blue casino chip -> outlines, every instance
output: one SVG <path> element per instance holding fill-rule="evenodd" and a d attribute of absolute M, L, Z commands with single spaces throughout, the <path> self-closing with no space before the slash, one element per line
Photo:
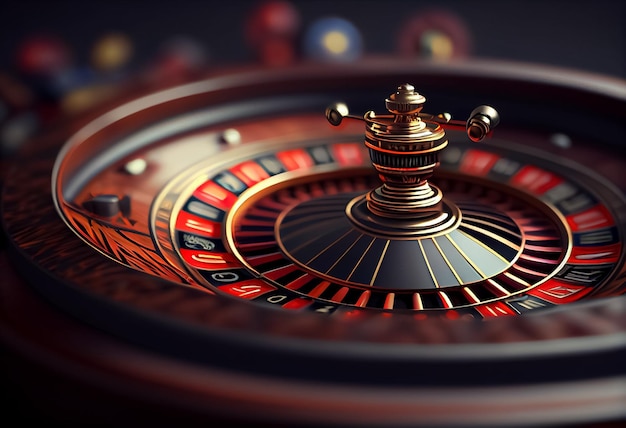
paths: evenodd
<path fill-rule="evenodd" d="M 306 32 L 304 39 L 304 52 L 307 58 L 327 62 L 331 61 L 346 62 L 354 61 L 361 56 L 363 49 L 363 45 L 361 33 L 350 21 L 336 17 L 327 17 L 315 21 Z"/>

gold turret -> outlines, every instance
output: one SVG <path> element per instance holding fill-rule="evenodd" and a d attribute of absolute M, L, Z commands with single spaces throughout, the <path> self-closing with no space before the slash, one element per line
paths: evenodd
<path fill-rule="evenodd" d="M 338 125 L 345 117 L 365 121 L 365 144 L 369 151 L 371 161 L 382 182 L 381 186 L 351 201 L 346 210 L 347 215 L 354 223 L 368 230 L 396 236 L 408 236 L 438 234 L 456 226 L 460 220 L 461 214 L 455 204 L 445 199 L 442 191 L 428 181 L 439 164 L 439 153 L 449 144 L 444 128 L 464 128 L 472 141 L 481 141 L 500 121 L 496 110 L 487 106 L 477 107 L 466 122 L 452 121 L 447 113 L 436 116 L 421 113 L 426 99 L 409 84 L 403 84 L 384 101 L 389 114 L 381 115 L 369 111 L 362 117 L 349 116 L 347 107 L 343 104 L 336 104 L 326 109 L 326 117 L 331 124 Z"/>

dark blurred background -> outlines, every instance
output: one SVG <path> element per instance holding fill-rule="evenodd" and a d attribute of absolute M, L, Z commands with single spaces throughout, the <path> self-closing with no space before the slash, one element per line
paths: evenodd
<path fill-rule="evenodd" d="M 434 11 L 450 13 L 463 26 L 468 38 L 467 56 L 471 56 L 529 61 L 580 69 L 618 76 L 626 76 L 626 2 L 619 0 L 582 1 L 578 0 L 476 0 L 472 1 L 452 0 L 426 1 L 412 0 L 289 0 L 299 19 L 293 40 L 295 44 L 301 43 L 314 23 L 321 18 L 334 16 L 346 19 L 360 32 L 362 39 L 362 54 L 399 53 L 399 35 L 412 19 Z M 58 37 L 66 44 L 78 64 L 89 62 L 93 46 L 104 34 L 114 31 L 124 33 L 133 45 L 132 63 L 136 66 L 147 64 L 173 39 L 183 37 L 196 43 L 211 64 L 249 63 L 260 60 L 245 35 L 247 20 L 264 1 L 240 0 L 212 1 L 198 0 L 158 1 L 139 0 L 43 1 L 22 0 L 6 2 L 0 9 L 0 69 L 15 70 L 21 42 L 35 34 L 44 33 Z"/>
<path fill-rule="evenodd" d="M 0 155 L 6 159 L 25 141 L 61 116 L 74 115 L 126 94 L 138 86 L 148 90 L 176 84 L 208 71 L 236 66 L 279 67 L 305 62 L 351 62 L 371 56 L 408 57 L 418 60 L 455 61 L 476 58 L 521 61 L 593 72 L 615 77 L 626 77 L 626 2 L 619 0 L 580 1 L 576 0 L 442 0 L 438 1 L 400 0 L 229 0 L 222 1 L 76 0 L 22 0 L 5 3 L 0 9 Z"/>

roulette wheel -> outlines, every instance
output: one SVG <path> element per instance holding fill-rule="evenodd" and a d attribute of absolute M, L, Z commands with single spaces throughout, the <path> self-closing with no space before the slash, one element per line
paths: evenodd
<path fill-rule="evenodd" d="M 557 69 L 495 61 L 435 62 L 369 57 L 353 64 L 297 64 L 286 68 L 220 70 L 177 86 L 124 91 L 124 96 L 37 136 L 16 155 L 3 182 L 2 331 L 12 377 L 45 416 L 71 422 L 240 423 L 279 426 L 430 426 L 577 425 L 622 422 L 626 395 L 624 370 L 626 189 L 624 152 L 626 85 L 622 80 Z"/>

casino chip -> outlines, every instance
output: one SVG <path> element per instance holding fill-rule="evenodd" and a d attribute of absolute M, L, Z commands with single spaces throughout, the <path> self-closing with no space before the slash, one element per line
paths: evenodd
<path fill-rule="evenodd" d="M 350 62 L 359 58 L 363 52 L 363 43 L 361 34 L 354 24 L 345 19 L 337 17 L 326 17 L 318 20 L 313 23 L 307 31 L 304 37 L 304 51 L 307 58 L 325 62 Z"/>
<path fill-rule="evenodd" d="M 128 65 L 132 57 L 134 48 L 132 42 L 125 34 L 117 32 L 111 32 L 100 37 L 93 45 L 91 53 L 91 62 L 94 68 L 100 72 L 109 74 L 118 72 Z"/>
<path fill-rule="evenodd" d="M 443 61 L 458 58 L 464 58 L 470 55 L 472 42 L 470 32 L 461 18 L 446 10 L 430 10 L 417 13 L 407 19 L 399 31 L 397 39 L 397 50 L 403 56 L 424 58 Z"/>
<path fill-rule="evenodd" d="M 300 14 L 293 5 L 287 1 L 271 0 L 261 4 L 250 13 L 245 25 L 245 36 L 247 44 L 252 48 L 256 56 L 265 66 L 283 66 L 295 62 L 298 56 L 296 49 L 296 39 L 299 35 L 301 24 Z"/>

